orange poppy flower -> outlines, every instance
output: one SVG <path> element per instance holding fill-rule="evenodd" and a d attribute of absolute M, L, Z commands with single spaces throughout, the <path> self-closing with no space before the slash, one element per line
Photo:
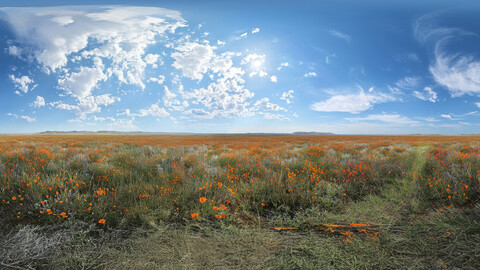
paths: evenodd
<path fill-rule="evenodd" d="M 200 213 L 192 213 L 191 215 L 192 219 L 198 218 L 199 214 Z"/>
<path fill-rule="evenodd" d="M 106 220 L 105 219 L 101 219 L 97 222 L 100 224 L 105 224 Z"/>
<path fill-rule="evenodd" d="M 207 200 L 207 198 L 203 197 L 202 197 L 199 199 L 202 204 L 206 202 Z"/>

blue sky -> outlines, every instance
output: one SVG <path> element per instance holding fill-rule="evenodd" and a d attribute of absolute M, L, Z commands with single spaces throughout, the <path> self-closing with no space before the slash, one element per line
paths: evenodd
<path fill-rule="evenodd" d="M 459 134 L 480 132 L 480 3 L 473 1 L 187 1 L 40 1 L 17 1 L 4 0 L 0 5 L 0 77 L 0 133 L 26 133 L 50 130 L 99 130 L 215 133 L 316 131 L 343 134 L 400 134 L 423 133 Z"/>

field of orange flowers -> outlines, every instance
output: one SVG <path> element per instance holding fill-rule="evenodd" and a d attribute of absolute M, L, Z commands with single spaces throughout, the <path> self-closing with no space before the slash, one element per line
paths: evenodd
<path fill-rule="evenodd" d="M 207 135 L 46 134 L 42 135 L 0 135 L 0 268 L 27 269 L 187 269 L 197 268 L 246 269 L 435 269 L 479 269 L 480 246 L 480 136 L 298 136 L 276 135 Z"/>
<path fill-rule="evenodd" d="M 165 135 L 54 135 L 48 136 L 0 136 L 0 217 L 6 227 L 21 224 L 49 224 L 80 221 L 102 227 L 113 227 L 123 224 L 139 225 L 150 222 L 190 222 L 248 224 L 257 216 L 267 218 L 276 214 L 292 215 L 312 209 L 323 211 L 335 211 L 339 205 L 360 200 L 370 194 L 378 194 L 396 179 L 405 178 L 418 183 L 425 202 L 439 214 L 445 214 L 467 207 L 474 207 L 480 198 L 480 162 L 479 137 L 464 136 L 450 137 L 402 136 L 329 136 Z M 425 162 L 424 167 L 415 169 L 419 161 Z M 421 147 L 425 156 L 419 157 Z"/>

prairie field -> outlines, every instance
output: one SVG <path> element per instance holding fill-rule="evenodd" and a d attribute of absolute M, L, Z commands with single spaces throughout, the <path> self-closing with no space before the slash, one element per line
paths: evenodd
<path fill-rule="evenodd" d="M 152 135 L 83 134 L 79 135 L 0 135 L 0 268 L 11 269 L 480 269 L 480 136 L 304 136 L 282 135 Z"/>

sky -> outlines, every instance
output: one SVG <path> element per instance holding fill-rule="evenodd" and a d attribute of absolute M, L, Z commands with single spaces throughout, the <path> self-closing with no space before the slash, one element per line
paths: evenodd
<path fill-rule="evenodd" d="M 301 131 L 331 132 L 338 134 L 480 134 L 480 1 L 412 0 L 376 0 L 354 1 L 339 0 L 258 1 L 177 1 L 89 1 L 42 1 L 2 0 L 0 9 L 0 133 L 32 133 L 46 131 L 97 131 L 101 130 L 163 132 L 224 133 L 265 132 L 283 133 Z"/>

